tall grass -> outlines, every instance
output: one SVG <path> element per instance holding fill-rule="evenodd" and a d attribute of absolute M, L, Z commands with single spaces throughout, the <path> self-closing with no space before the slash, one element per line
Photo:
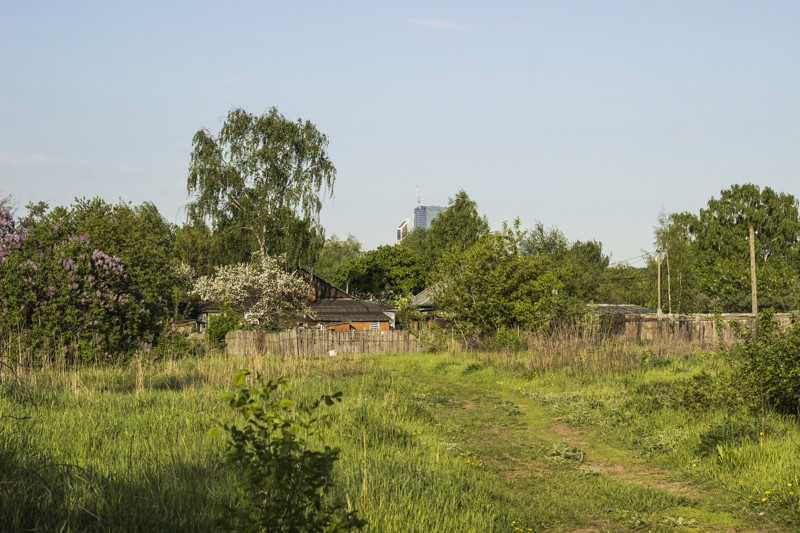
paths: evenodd
<path fill-rule="evenodd" d="M 526 339 L 527 350 L 516 352 L 482 352 L 477 355 L 483 360 L 507 369 L 521 372 L 527 375 L 537 375 L 554 370 L 564 371 L 571 375 L 583 377 L 598 376 L 628 371 L 650 364 L 655 361 L 691 355 L 698 351 L 697 346 L 689 342 L 672 340 L 638 341 L 626 338 L 598 335 L 594 336 L 567 331 L 562 331 L 549 335 L 532 336 Z"/>
<path fill-rule="evenodd" d="M 724 357 L 683 347 L 609 340 L 593 342 L 573 337 L 543 340 L 521 353 L 351 355 L 317 359 L 230 356 L 184 357 L 177 353 L 155 360 L 152 353 L 138 353 L 129 364 L 67 370 L 45 369 L 5 374 L 0 391 L 0 530 L 213 530 L 233 496 L 220 456 L 222 441 L 208 436 L 209 428 L 234 416 L 219 396 L 232 387 L 231 377 L 242 367 L 269 377 L 290 376 L 292 396 L 307 402 L 325 392 L 344 391 L 344 401 L 332 408 L 332 422 L 317 441 L 342 448 L 336 471 L 336 496 L 347 502 L 370 522 L 369 531 L 486 531 L 603 529 L 607 530 L 672 529 L 682 521 L 697 520 L 698 529 L 766 529 L 800 519 L 791 489 L 797 486 L 800 436 L 795 420 L 772 415 L 759 417 L 733 405 L 722 383 L 728 365 Z M 686 493 L 676 494 L 656 486 L 641 486 L 590 466 L 616 462 L 667 471 L 671 478 L 686 484 Z M 554 433 L 549 426 L 565 424 L 587 435 L 581 439 Z"/>

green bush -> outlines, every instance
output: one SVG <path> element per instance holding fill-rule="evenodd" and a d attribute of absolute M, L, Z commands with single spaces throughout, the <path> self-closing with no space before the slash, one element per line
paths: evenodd
<path fill-rule="evenodd" d="M 735 376 L 741 393 L 750 407 L 762 410 L 771 410 L 800 417 L 800 325 L 796 322 L 785 332 L 781 330 L 772 310 L 765 310 L 759 315 L 756 333 L 744 332 L 744 342 L 732 349 L 736 367 Z"/>
<path fill-rule="evenodd" d="M 244 426 L 224 425 L 229 437 L 224 461 L 233 469 L 233 480 L 237 490 L 237 505 L 231 509 L 224 526 L 232 531 L 273 531 L 288 532 L 311 531 L 348 531 L 362 528 L 366 523 L 339 501 L 333 501 L 325 495 L 332 485 L 332 470 L 341 450 L 326 445 L 322 451 L 309 450 L 309 439 L 319 427 L 327 423 L 327 417 L 316 415 L 315 411 L 323 404 L 329 406 L 341 400 L 341 392 L 322 396 L 308 407 L 297 406 L 287 398 L 288 380 L 284 378 L 256 384 L 253 388 L 245 386 L 245 379 L 251 373 L 243 369 L 233 378 L 238 390 L 225 396 L 231 406 L 245 418 Z"/>
<path fill-rule="evenodd" d="M 210 348 L 225 348 L 225 337 L 228 332 L 233 330 L 242 329 L 243 324 L 239 316 L 229 307 L 224 307 L 219 314 L 213 315 L 209 318 L 209 322 L 206 329 L 206 333 Z"/>
<path fill-rule="evenodd" d="M 507 353 L 518 353 L 527 349 L 527 343 L 523 334 L 522 334 L 516 329 L 503 327 L 501 326 L 496 332 L 492 343 L 495 350 Z"/>

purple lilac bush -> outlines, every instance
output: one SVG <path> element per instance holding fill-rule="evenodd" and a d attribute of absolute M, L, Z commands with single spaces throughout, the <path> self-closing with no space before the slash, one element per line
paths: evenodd
<path fill-rule="evenodd" d="M 16 345 L 24 348 L 26 357 L 33 365 L 47 357 L 63 357 L 69 362 L 92 360 L 112 360 L 129 354 L 144 341 L 146 311 L 143 301 L 132 293 L 126 265 L 120 258 L 93 247 L 87 235 L 72 236 L 59 224 L 50 225 L 44 222 L 21 231 L 7 208 L 0 211 L 0 337 L 18 339 Z"/>

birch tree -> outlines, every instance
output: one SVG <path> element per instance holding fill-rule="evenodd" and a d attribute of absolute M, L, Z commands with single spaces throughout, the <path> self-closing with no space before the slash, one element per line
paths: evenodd
<path fill-rule="evenodd" d="M 290 263 L 310 263 L 321 245 L 323 232 L 318 218 L 325 193 L 332 195 L 336 171 L 327 154 L 328 139 L 313 123 L 299 119 L 295 122 L 288 120 L 272 107 L 267 113 L 258 116 L 237 108 L 230 112 L 217 137 L 204 128 L 194 135 L 186 190 L 195 198 L 188 205 L 188 217 L 194 222 L 210 223 L 214 231 L 226 230 L 249 236 L 251 251 L 263 256 L 285 254 Z"/>

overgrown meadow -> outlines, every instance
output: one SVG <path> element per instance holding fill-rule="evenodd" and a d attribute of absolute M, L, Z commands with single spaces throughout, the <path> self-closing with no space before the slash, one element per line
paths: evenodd
<path fill-rule="evenodd" d="M 0 524 L 5 531 L 36 530 L 126 531 L 141 530 L 211 530 L 224 528 L 225 512 L 235 502 L 229 471 L 222 460 L 223 438 L 208 435 L 212 427 L 238 420 L 220 395 L 233 389 L 232 376 L 243 367 L 269 378 L 290 377 L 290 397 L 302 404 L 328 392 L 343 391 L 343 401 L 326 409 L 331 422 L 313 441 L 341 448 L 330 498 L 340 501 L 368 521 L 368 531 L 783 531 L 800 522 L 800 499 L 797 490 L 800 467 L 800 434 L 795 417 L 745 405 L 731 376 L 733 354 L 610 340 L 592 342 L 543 341 L 532 350 L 515 354 L 439 353 L 331 357 L 323 360 L 252 358 L 218 355 L 198 358 L 175 353 L 154 363 L 142 353 L 129 364 L 62 371 L 40 370 L 16 374 L 4 368 L 0 404 Z"/>

